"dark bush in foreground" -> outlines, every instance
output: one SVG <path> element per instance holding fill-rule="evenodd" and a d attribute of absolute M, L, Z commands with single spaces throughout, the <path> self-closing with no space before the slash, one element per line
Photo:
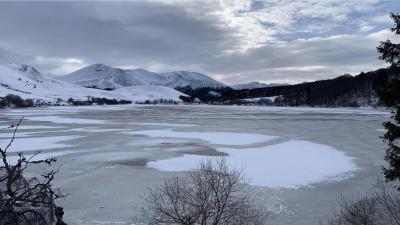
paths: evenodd
<path fill-rule="evenodd" d="M 163 185 L 155 188 L 150 188 L 145 198 L 145 206 L 141 209 L 142 217 L 141 219 L 144 224 L 161 225 L 192 225 L 196 224 L 203 225 L 260 225 L 266 223 L 266 213 L 263 213 L 245 191 L 247 185 L 244 181 L 241 172 L 227 168 L 226 162 L 222 160 L 215 163 L 209 161 L 201 163 L 198 169 L 190 173 L 189 178 L 181 178 L 177 177 L 169 180 L 165 180 Z"/>

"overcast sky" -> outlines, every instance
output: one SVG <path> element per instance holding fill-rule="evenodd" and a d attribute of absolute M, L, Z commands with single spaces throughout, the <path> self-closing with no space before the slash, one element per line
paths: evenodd
<path fill-rule="evenodd" d="M 173 0 L 149 0 L 118 2 L 105 1 L 67 2 L 0 2 L 0 62 L 16 62 L 32 65 L 44 73 L 62 75 L 91 64 L 102 63 L 115 67 L 128 68 L 142 68 L 157 72 L 186 70 L 205 73 L 225 83 L 244 83 L 252 81 L 294 83 L 334 77 L 346 73 L 354 74 L 386 66 L 377 59 L 376 47 L 381 39 L 393 38 L 388 30 L 393 24 L 389 16 L 390 12 L 400 12 L 400 0 L 387 1 L 369 0 L 338 1 L 320 0 L 301 1 L 297 0 L 205 0 L 201 1 Z"/>

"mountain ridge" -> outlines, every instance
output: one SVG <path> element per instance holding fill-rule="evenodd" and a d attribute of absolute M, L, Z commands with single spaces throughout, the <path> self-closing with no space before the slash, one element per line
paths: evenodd
<path fill-rule="evenodd" d="M 183 86 L 191 86 L 192 88 L 207 87 L 212 87 L 214 88 L 227 86 L 221 82 L 215 80 L 209 76 L 201 73 L 185 71 L 179 71 L 160 73 L 153 72 L 140 68 L 134 70 L 128 69 L 115 68 L 104 64 L 94 64 L 89 66 L 85 67 L 66 75 L 58 77 L 56 78 L 58 79 L 75 84 L 87 87 L 92 87 L 102 89 L 116 89 L 124 87 L 139 85 L 153 85 L 164 86 L 172 88 Z"/>

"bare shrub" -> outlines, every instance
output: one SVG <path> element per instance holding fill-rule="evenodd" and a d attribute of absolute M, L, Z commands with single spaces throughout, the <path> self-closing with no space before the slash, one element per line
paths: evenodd
<path fill-rule="evenodd" d="M 327 221 L 326 225 L 400 225 L 400 194 L 397 190 L 397 185 L 389 184 L 381 180 L 379 180 L 373 193 L 361 197 L 347 196 L 341 198 L 338 205 L 338 210 L 334 210 L 332 218 Z"/>
<path fill-rule="evenodd" d="M 339 208 L 337 212 L 336 209 L 333 213 L 333 219 L 328 220 L 327 224 L 330 225 L 372 225 L 379 224 L 378 221 L 379 217 L 378 202 L 376 198 L 368 196 L 362 197 L 347 196 L 343 196 L 339 201 Z"/>
<path fill-rule="evenodd" d="M 260 225 L 266 223 L 266 213 L 261 211 L 245 191 L 247 184 L 244 180 L 241 172 L 237 170 L 228 168 L 224 160 L 220 160 L 216 162 L 208 161 L 200 163 L 198 169 L 190 173 L 188 177 L 184 178 L 177 177 L 164 181 L 163 185 L 155 188 L 150 188 L 144 198 L 145 204 L 141 211 L 142 216 L 140 220 L 145 223 L 150 224 L 155 224 L 170 225 L 174 224 L 187 225 L 192 225 L 196 224 L 203 225 Z"/>
<path fill-rule="evenodd" d="M 8 151 L 14 141 L 17 130 L 22 120 L 22 118 L 15 127 L 12 138 L 5 148 L 0 148 L 0 224 L 15 225 L 22 225 L 26 224 L 33 225 L 55 224 L 56 220 L 55 216 L 56 212 L 63 209 L 55 206 L 54 200 L 64 196 L 56 189 L 54 189 L 53 184 L 54 177 L 57 171 L 51 170 L 43 174 L 39 177 L 25 177 L 24 172 L 30 165 L 46 165 L 50 167 L 57 160 L 54 158 L 39 160 L 33 159 L 40 153 L 37 152 L 30 156 L 26 156 L 22 153 L 17 153 L 16 160 L 12 160 L 8 153 Z M 61 218 L 57 217 L 57 223 L 62 222 Z M 9 127 L 13 128 L 14 126 Z"/>
<path fill-rule="evenodd" d="M 376 190 L 375 196 L 383 212 L 383 217 L 386 225 L 387 224 L 400 225 L 400 193 L 398 190 L 398 182 L 395 182 L 387 183 L 381 180 L 379 180 L 376 186 L 377 192 Z"/>

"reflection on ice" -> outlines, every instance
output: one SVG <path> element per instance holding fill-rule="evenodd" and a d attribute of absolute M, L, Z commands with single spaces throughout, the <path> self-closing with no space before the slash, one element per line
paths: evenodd
<path fill-rule="evenodd" d="M 33 121 L 42 121 L 55 123 L 68 124 L 104 124 L 105 122 L 101 120 L 90 119 L 74 118 L 69 118 L 57 116 L 37 116 L 33 117 L 26 117 L 26 119 Z"/>
<path fill-rule="evenodd" d="M 228 153 L 227 160 L 230 165 L 243 170 L 245 175 L 251 180 L 251 184 L 261 186 L 266 186 L 274 188 L 294 188 L 318 182 L 325 181 L 341 180 L 349 176 L 349 174 L 357 169 L 351 158 L 329 146 L 314 143 L 305 141 L 290 141 L 285 143 L 256 148 L 241 149 L 219 148 L 218 151 Z M 180 157 L 163 160 L 149 162 L 147 166 L 166 171 L 188 171 L 194 169 L 201 160 L 209 159 L 214 157 L 185 154 L 184 156 Z"/>

